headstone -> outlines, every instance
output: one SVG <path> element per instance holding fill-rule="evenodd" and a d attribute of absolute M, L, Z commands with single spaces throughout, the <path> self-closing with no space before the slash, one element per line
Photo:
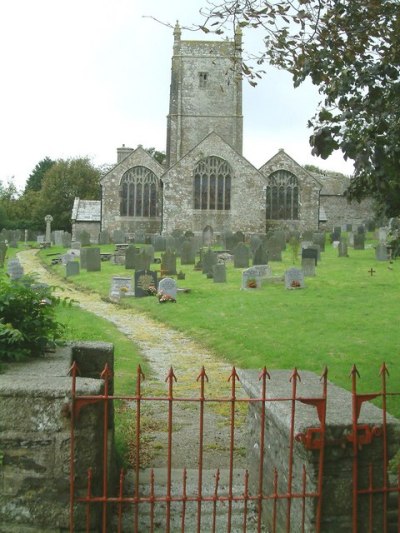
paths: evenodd
<path fill-rule="evenodd" d="M 285 285 L 286 289 L 296 289 L 303 288 L 305 287 L 304 282 L 304 274 L 302 270 L 293 267 L 293 268 L 288 269 L 285 273 Z"/>
<path fill-rule="evenodd" d="M 28 231 L 29 230 L 25 229 L 24 234 L 24 241 L 26 245 L 28 241 Z"/>
<path fill-rule="evenodd" d="M 88 272 L 92 272 L 101 271 L 101 263 L 100 248 L 87 248 L 86 255 L 86 268 Z"/>
<path fill-rule="evenodd" d="M 302 268 L 304 275 L 304 277 L 314 277 L 315 275 L 315 260 L 312 258 L 302 258 Z"/>
<path fill-rule="evenodd" d="M 78 261 L 68 261 L 65 266 L 66 266 L 66 277 L 74 276 L 79 275 L 80 271 L 80 265 Z"/>
<path fill-rule="evenodd" d="M 250 254 L 248 246 L 243 242 L 239 242 L 236 246 L 233 251 L 234 259 L 234 267 L 237 268 L 248 268 L 249 266 L 249 258 Z"/>
<path fill-rule="evenodd" d="M 257 235 L 253 235 L 250 240 L 250 246 L 253 257 L 254 257 L 256 251 L 262 243 L 262 242 L 261 238 Z"/>
<path fill-rule="evenodd" d="M 144 248 L 141 248 L 135 258 L 135 269 L 138 270 L 150 270 L 151 260 L 151 258 L 150 254 L 148 254 Z"/>
<path fill-rule="evenodd" d="M 87 267 L 87 254 L 88 248 L 82 248 L 80 251 L 80 268 L 82 269 L 86 269 Z"/>
<path fill-rule="evenodd" d="M 388 260 L 388 250 L 386 244 L 382 242 L 379 242 L 375 249 L 375 254 L 376 260 L 380 261 L 384 261 Z"/>
<path fill-rule="evenodd" d="M 248 268 L 242 272 L 242 289 L 257 289 L 261 287 L 261 278 L 259 274 L 259 270 L 253 267 L 249 267 L 251 268 Z"/>
<path fill-rule="evenodd" d="M 338 257 L 348 257 L 348 246 L 346 241 L 345 240 L 341 240 L 339 243 L 338 248 Z"/>
<path fill-rule="evenodd" d="M 379 241 L 384 242 L 388 241 L 387 240 L 388 230 L 388 228 L 384 227 L 380 227 L 378 231 L 378 237 Z"/>
<path fill-rule="evenodd" d="M 353 244 L 354 250 L 364 250 L 365 248 L 365 234 L 363 233 L 356 233 L 358 234 L 354 234 L 354 246 Z"/>
<path fill-rule="evenodd" d="M 149 244 L 146 244 L 143 248 L 144 251 L 147 256 L 148 256 L 150 263 L 154 263 L 154 249 L 153 245 Z"/>
<path fill-rule="evenodd" d="M 45 219 L 46 225 L 45 242 L 47 243 L 51 243 L 51 224 L 53 221 L 53 217 L 50 215 L 46 215 L 44 221 Z"/>
<path fill-rule="evenodd" d="M 214 253 L 210 248 L 202 255 L 202 272 L 207 275 L 213 273 L 213 269 L 214 265 L 216 265 L 218 260 L 217 255 L 218 254 Z"/>
<path fill-rule="evenodd" d="M 145 244 L 146 242 L 146 236 L 144 232 L 137 231 L 136 233 L 135 231 L 135 240 L 136 244 Z"/>
<path fill-rule="evenodd" d="M 132 286 L 132 277 L 113 276 L 112 279 L 111 287 L 109 295 L 112 298 L 120 298 L 126 296 L 134 296 L 134 292 Z"/>
<path fill-rule="evenodd" d="M 101 245 L 106 245 L 110 244 L 110 236 L 108 232 L 109 231 L 100 231 L 99 233 L 98 240 L 98 244 Z"/>
<path fill-rule="evenodd" d="M 90 246 L 90 235 L 88 231 L 82 230 L 78 235 L 78 240 L 81 244 L 81 246 Z"/>
<path fill-rule="evenodd" d="M 365 234 L 365 226 L 363 225 L 359 225 L 357 228 L 357 233 L 360 234 Z"/>
<path fill-rule="evenodd" d="M 281 244 L 278 239 L 273 238 L 271 238 L 267 240 L 265 244 L 265 248 L 267 252 L 269 261 L 282 261 L 282 249 Z"/>
<path fill-rule="evenodd" d="M 302 260 L 305 258 L 311 258 L 315 260 L 315 264 L 317 267 L 318 259 L 318 251 L 317 249 L 313 247 L 314 248 L 309 247 L 311 248 L 303 248 L 302 251 Z"/>
<path fill-rule="evenodd" d="M 64 231 L 62 230 L 58 230 L 54 231 L 54 242 L 55 246 L 63 246 L 63 239 Z"/>
<path fill-rule="evenodd" d="M 115 244 L 121 244 L 125 243 L 125 234 L 122 230 L 118 229 L 119 230 L 114 230 L 112 236 L 112 242 Z"/>
<path fill-rule="evenodd" d="M 75 258 L 72 254 L 68 253 L 61 255 L 61 262 L 64 266 L 65 265 L 69 262 L 74 260 Z"/>
<path fill-rule="evenodd" d="M 181 250 L 181 265 L 195 264 L 196 260 L 196 250 L 194 246 L 194 240 L 192 239 L 185 239 L 183 242 Z"/>
<path fill-rule="evenodd" d="M 154 238 L 153 245 L 154 245 L 154 249 L 156 252 L 165 251 L 166 251 L 166 238 L 160 235 L 156 235 Z"/>
<path fill-rule="evenodd" d="M 224 263 L 218 263 L 214 265 L 213 266 L 213 271 L 212 269 L 213 275 L 213 279 L 214 283 L 225 283 L 226 281 L 226 267 Z"/>
<path fill-rule="evenodd" d="M 313 236 L 315 232 L 312 230 L 304 230 L 302 233 L 302 240 L 305 241 L 313 241 Z"/>
<path fill-rule="evenodd" d="M 150 287 L 157 288 L 157 276 L 156 272 L 148 270 L 136 270 L 134 277 L 134 284 L 135 282 L 134 289 L 135 297 L 144 297 L 150 295 L 149 289 Z"/>
<path fill-rule="evenodd" d="M 272 272 L 270 267 L 266 264 L 262 264 L 258 265 L 253 265 L 252 269 L 255 273 L 256 272 L 258 277 L 262 280 L 269 278 L 272 276 Z"/>
<path fill-rule="evenodd" d="M 137 254 L 138 256 L 140 249 L 132 245 L 130 245 L 125 251 L 125 269 L 130 269 L 134 270 L 136 267 L 136 262 Z"/>
<path fill-rule="evenodd" d="M 11 280 L 16 280 L 21 278 L 24 274 L 23 268 L 18 259 L 14 258 L 15 259 L 10 259 L 7 264 L 7 272 Z"/>
<path fill-rule="evenodd" d="M 228 231 L 223 232 L 222 237 L 223 243 L 225 250 L 232 251 L 234 251 L 233 250 L 237 243 L 233 233 L 231 231 L 227 230 Z"/>
<path fill-rule="evenodd" d="M 256 265 L 263 265 L 268 263 L 268 254 L 263 244 L 260 244 L 256 250 L 255 251 L 253 259 L 253 266 Z"/>
<path fill-rule="evenodd" d="M 207 246 L 205 247 L 211 246 L 211 245 L 213 241 L 213 228 L 209 225 L 208 225 L 203 229 L 202 236 L 203 246 Z"/>
<path fill-rule="evenodd" d="M 352 229 L 352 224 L 346 224 L 346 231 L 348 232 L 352 232 L 353 228 Z"/>
<path fill-rule="evenodd" d="M 354 234 L 353 232 L 349 232 L 347 236 L 348 240 L 349 247 L 350 246 L 354 246 Z"/>
<path fill-rule="evenodd" d="M 176 299 L 177 291 L 177 285 L 175 280 L 171 278 L 167 277 L 168 278 L 163 278 L 159 283 L 159 293 L 167 297 L 172 297 L 170 298 Z"/>
<path fill-rule="evenodd" d="M 243 232 L 241 231 L 237 231 L 236 233 L 235 231 L 234 237 L 236 244 L 240 243 L 245 241 L 245 236 Z"/>
<path fill-rule="evenodd" d="M 62 246 L 65 248 L 70 248 L 71 246 L 71 241 L 72 237 L 70 233 L 68 232 L 63 232 L 62 241 Z"/>
<path fill-rule="evenodd" d="M 281 250 L 284 251 L 286 250 L 286 235 L 285 231 L 281 230 L 275 230 L 274 233 L 274 239 L 275 239 L 279 242 L 281 246 Z"/>
<path fill-rule="evenodd" d="M 374 232 L 376 228 L 376 224 L 375 221 L 371 220 L 370 220 L 366 222 L 367 230 L 367 231 L 372 232 Z"/>
<path fill-rule="evenodd" d="M 176 275 L 177 271 L 176 268 L 176 264 L 177 260 L 176 253 L 168 249 L 166 252 L 161 255 L 161 271 L 162 271 L 164 275 Z"/>
<path fill-rule="evenodd" d="M 321 246 L 320 247 L 320 251 L 323 252 L 325 251 L 325 233 L 323 232 L 314 232 L 312 238 L 313 245 L 314 244 Z"/>
<path fill-rule="evenodd" d="M 176 252 L 177 249 L 176 240 L 172 235 L 167 235 L 165 238 L 165 250 L 169 250 L 173 252 Z"/>
<path fill-rule="evenodd" d="M 45 241 L 45 236 L 43 235 L 38 235 L 36 239 L 36 242 L 39 244 L 43 244 Z"/>

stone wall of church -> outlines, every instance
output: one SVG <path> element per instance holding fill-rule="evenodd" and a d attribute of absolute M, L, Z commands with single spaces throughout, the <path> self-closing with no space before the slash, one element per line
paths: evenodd
<path fill-rule="evenodd" d="M 341 195 L 330 195 L 322 196 L 321 194 L 320 201 L 321 207 L 324 208 L 327 220 L 325 226 L 329 228 L 336 226 L 342 226 L 346 224 L 360 225 L 367 220 L 373 220 L 374 218 L 373 202 L 369 199 L 364 200 L 360 203 L 356 201 L 349 203 L 345 197 Z"/>

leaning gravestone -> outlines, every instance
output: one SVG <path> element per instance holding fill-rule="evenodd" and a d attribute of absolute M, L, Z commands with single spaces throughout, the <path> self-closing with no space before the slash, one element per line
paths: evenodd
<path fill-rule="evenodd" d="M 234 267 L 237 268 L 248 268 L 249 266 L 249 258 L 250 254 L 248 246 L 243 242 L 239 242 L 236 246 L 233 251 L 234 257 Z"/>
<path fill-rule="evenodd" d="M 18 259 L 14 258 L 9 260 L 7 266 L 7 272 L 11 280 L 16 280 L 21 278 L 24 274 L 23 268 Z"/>
<path fill-rule="evenodd" d="M 302 268 L 304 275 L 304 277 L 314 277 L 315 275 L 315 260 L 312 258 L 302 258 Z"/>
<path fill-rule="evenodd" d="M 288 269 L 285 273 L 285 285 L 286 289 L 294 289 L 303 288 L 305 287 L 304 282 L 304 274 L 302 270 L 293 267 L 293 268 Z"/>
<path fill-rule="evenodd" d="M 226 276 L 226 267 L 224 263 L 218 263 L 214 265 L 213 266 L 213 271 L 212 269 L 214 283 L 224 283 L 227 281 Z"/>
<path fill-rule="evenodd" d="M 157 288 L 157 276 L 156 272 L 148 270 L 136 270 L 134 277 L 134 289 L 135 297 L 142 297 L 150 295 L 149 288 L 152 287 Z"/>
<path fill-rule="evenodd" d="M 380 261 L 384 261 L 388 260 L 388 250 L 386 244 L 383 243 L 383 242 L 379 242 L 375 249 L 375 254 L 376 260 Z"/>
<path fill-rule="evenodd" d="M 132 288 L 132 278 L 130 277 L 117 276 L 113 276 L 109 295 L 111 299 L 112 298 L 119 298 L 127 296 L 134 296 L 134 292 Z"/>
<path fill-rule="evenodd" d="M 243 271 L 242 276 L 242 289 L 257 289 L 261 287 L 261 278 L 259 275 L 259 270 L 253 267 L 250 267 Z"/>
<path fill-rule="evenodd" d="M 80 271 L 80 265 L 78 261 L 68 261 L 66 264 L 66 277 L 74 276 L 79 275 Z"/>
<path fill-rule="evenodd" d="M 101 263 L 100 248 L 87 248 L 87 252 L 86 261 L 87 261 L 86 268 L 88 272 L 92 272 L 101 271 Z"/>
<path fill-rule="evenodd" d="M 159 283 L 159 293 L 166 296 L 171 298 L 176 299 L 177 291 L 177 285 L 175 280 L 171 278 L 167 277 L 168 278 L 163 278 Z"/>

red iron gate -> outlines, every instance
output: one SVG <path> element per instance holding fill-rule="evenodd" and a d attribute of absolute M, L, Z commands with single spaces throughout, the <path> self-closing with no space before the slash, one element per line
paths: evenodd
<path fill-rule="evenodd" d="M 235 367 L 227 379 L 229 383 L 226 396 L 213 397 L 206 395 L 207 375 L 203 367 L 197 378 L 199 392 L 194 396 L 177 393 L 176 377 L 171 367 L 166 380 L 166 395 L 145 395 L 142 370 L 138 368 L 135 394 L 128 396 L 111 395 L 109 384 L 111 377 L 107 364 L 101 376 L 104 381 L 104 393 L 94 396 L 77 394 L 77 368 L 74 363 L 72 370 L 71 449 L 70 474 L 70 531 L 135 532 L 240 532 L 370 531 L 400 531 L 400 469 L 394 482 L 389 480 L 388 461 L 400 443 L 398 423 L 387 413 L 387 399 L 396 399 L 400 393 L 388 393 L 386 387 L 387 370 L 384 364 L 381 371 L 381 391 L 369 394 L 357 394 L 357 368 L 352 369 L 352 392 L 341 406 L 351 412 L 350 423 L 340 428 L 327 424 L 328 387 L 327 370 L 323 374 L 317 389 L 314 384 L 310 394 L 296 369 L 286 376 L 286 389 L 280 381 L 275 392 L 265 367 L 259 375 L 258 394 L 244 394 Z M 130 468 L 121 471 L 117 480 L 113 480 L 110 458 L 113 411 L 117 403 L 126 406 L 132 418 L 133 443 Z M 162 468 L 147 467 L 147 445 L 144 441 L 144 412 L 150 404 L 154 407 L 153 413 L 156 426 L 164 425 L 165 442 Z M 102 428 L 102 443 L 95 443 L 99 450 L 95 464 L 85 464 L 85 444 L 80 436 L 82 429 L 81 412 L 90 411 L 89 406 L 97 406 Z M 239 431 L 243 423 L 238 414 L 244 405 L 249 410 L 246 432 L 250 440 L 250 454 L 238 469 Z M 175 419 L 186 409 L 190 421 L 197 420 L 190 446 L 183 446 Z M 220 467 L 215 465 L 215 458 L 222 450 L 207 443 L 208 436 L 216 431 L 224 434 L 226 463 Z M 374 421 L 370 423 L 359 422 L 361 410 L 369 400 L 381 399 L 381 411 L 374 407 Z M 214 409 L 227 424 L 221 429 L 210 414 Z M 347 485 L 350 497 L 341 493 Z M 193 450 L 196 459 L 188 459 Z M 338 502 L 343 496 L 342 509 Z M 380 422 L 375 416 L 379 412 Z"/>

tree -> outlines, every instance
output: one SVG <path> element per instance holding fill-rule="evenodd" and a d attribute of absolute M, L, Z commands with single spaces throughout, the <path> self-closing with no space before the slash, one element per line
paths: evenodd
<path fill-rule="evenodd" d="M 166 160 L 166 153 L 163 151 L 159 151 L 154 148 L 155 147 L 146 148 L 141 145 L 141 144 L 137 147 L 141 147 L 150 155 L 161 165 L 163 166 Z"/>
<path fill-rule="evenodd" d="M 44 217 L 48 214 L 53 215 L 53 222 L 52 226 L 57 229 L 71 230 L 71 216 L 74 198 L 78 197 L 89 200 L 96 200 L 100 199 L 100 171 L 91 164 L 88 158 L 76 158 L 78 159 L 59 160 L 55 162 L 49 170 L 47 170 L 43 179 L 40 193 L 40 197 L 36 214 L 36 218 L 42 220 L 42 227 L 44 224 Z"/>
<path fill-rule="evenodd" d="M 396 0 L 285 0 L 270 2 L 266 0 L 226 0 L 222 2 L 208 2 L 208 7 L 202 10 L 205 22 L 201 29 L 207 32 L 224 33 L 229 25 L 260 30 L 263 41 L 260 51 L 250 62 L 245 58 L 241 69 L 252 85 L 266 72 L 261 69 L 267 60 L 291 73 L 296 87 L 309 78 L 319 89 L 321 100 L 314 116 L 310 118 L 309 125 L 313 130 L 310 140 L 312 153 L 325 159 L 336 150 L 341 150 L 345 158 L 354 160 L 354 175 L 347 192 L 348 198 L 360 200 L 368 195 L 376 198 L 382 212 L 389 216 L 400 214 L 400 111 L 400 38 L 400 3 Z"/>
<path fill-rule="evenodd" d="M 35 167 L 27 180 L 24 192 L 33 191 L 40 191 L 45 173 L 54 165 L 55 161 L 52 160 L 48 157 L 46 157 L 38 163 Z"/>

